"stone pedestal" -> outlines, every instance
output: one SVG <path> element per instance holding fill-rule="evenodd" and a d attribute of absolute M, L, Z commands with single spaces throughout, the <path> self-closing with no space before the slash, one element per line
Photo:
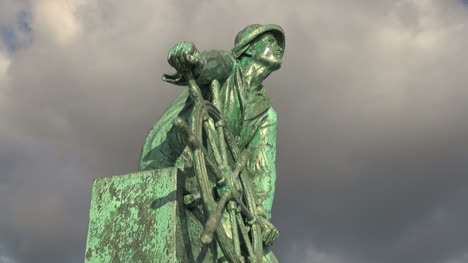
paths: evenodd
<path fill-rule="evenodd" d="M 199 221 L 191 211 L 186 209 L 183 203 L 183 188 L 185 177 L 180 170 L 173 168 L 168 168 L 100 178 L 95 179 L 93 185 L 85 263 L 153 263 L 182 263 L 201 262 L 210 263 L 217 262 L 217 249 L 214 245 L 202 246 L 199 240 L 203 227 Z"/>

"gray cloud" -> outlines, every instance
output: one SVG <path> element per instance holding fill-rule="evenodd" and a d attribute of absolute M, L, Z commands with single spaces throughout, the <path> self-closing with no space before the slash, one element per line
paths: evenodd
<path fill-rule="evenodd" d="M 353 263 L 358 262 L 398 262 L 457 263 L 466 261 L 468 238 L 468 214 L 463 201 L 468 199 L 468 169 L 467 80 L 468 9 L 462 1 L 407 0 L 403 1 L 297 1 L 288 4 L 278 1 L 236 1 L 232 2 L 199 1 L 196 5 L 178 1 L 142 1 L 76 0 L 72 1 L 42 0 L 33 2 L 4 1 L 0 9 L 0 25 L 14 25 L 18 12 L 31 12 L 30 31 L 31 44 L 12 53 L 0 44 L 0 117 L 5 124 L 0 129 L 0 209 L 8 213 L 0 213 L 0 262 L 11 258 L 20 262 L 79 262 L 83 260 L 92 178 L 135 171 L 145 135 L 182 88 L 160 82 L 161 73 L 172 71 L 166 61 L 167 52 L 177 41 L 192 40 L 199 49 L 231 49 L 236 32 L 251 23 L 277 23 L 285 29 L 287 42 L 283 68 L 264 82 L 279 117 L 279 131 L 277 155 L 278 185 L 272 220 L 279 227 L 281 236 L 274 248 L 281 262 Z"/>

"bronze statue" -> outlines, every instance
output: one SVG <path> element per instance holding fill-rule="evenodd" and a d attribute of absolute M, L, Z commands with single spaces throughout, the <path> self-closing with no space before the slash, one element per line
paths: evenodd
<path fill-rule="evenodd" d="M 178 71 L 173 74 L 164 74 L 162 79 L 167 82 L 188 87 L 179 95 L 149 133 L 143 148 L 139 166 L 140 171 L 176 167 L 184 172 L 186 178 L 183 189 L 185 205 L 200 221 L 204 226 L 200 241 L 204 245 L 216 243 L 219 251 L 218 262 L 240 263 L 245 262 L 277 262 L 276 258 L 269 248 L 278 238 L 278 231 L 270 222 L 276 177 L 275 160 L 277 125 L 276 113 L 271 106 L 271 100 L 265 96 L 265 90 L 262 83 L 272 72 L 280 68 L 285 45 L 284 31 L 279 25 L 248 25 L 236 35 L 234 48 L 230 51 L 208 50 L 200 53 L 192 42 L 180 42 L 169 51 L 168 62 Z"/>

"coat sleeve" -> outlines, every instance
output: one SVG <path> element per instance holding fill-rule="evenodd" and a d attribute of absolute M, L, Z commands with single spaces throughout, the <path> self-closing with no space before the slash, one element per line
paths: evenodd
<path fill-rule="evenodd" d="M 235 61 L 231 54 L 227 51 L 213 50 L 208 50 L 201 53 L 204 60 L 204 66 L 197 78 L 197 82 L 200 85 L 206 85 L 211 83 L 216 78 L 221 84 L 228 78 L 233 68 Z"/>
<path fill-rule="evenodd" d="M 207 50 L 202 52 L 201 51 L 201 55 L 203 60 L 203 67 L 198 74 L 195 76 L 197 81 L 198 85 L 202 86 L 210 84 L 215 78 L 222 84 L 229 76 L 233 68 L 235 61 L 231 53 L 226 51 L 220 50 Z M 163 75 L 162 79 L 167 82 L 178 85 L 186 86 L 187 82 L 182 74 L 178 72 L 173 74 L 167 73 Z"/>
<path fill-rule="evenodd" d="M 252 140 L 249 147 L 254 154 L 248 163 L 248 167 L 249 171 L 252 176 L 252 182 L 257 198 L 257 199 L 264 216 L 269 220 L 271 219 L 271 212 L 275 190 L 276 174 L 275 160 L 276 154 L 277 121 L 276 113 L 272 107 L 267 111 L 267 116 Z"/>

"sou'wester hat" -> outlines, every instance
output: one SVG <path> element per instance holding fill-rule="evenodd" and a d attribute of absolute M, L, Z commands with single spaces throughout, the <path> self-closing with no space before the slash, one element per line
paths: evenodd
<path fill-rule="evenodd" d="M 235 46 L 231 51 L 234 57 L 237 58 L 241 56 L 245 52 L 249 46 L 249 44 L 253 41 L 259 36 L 264 33 L 273 33 L 279 44 L 284 51 L 285 45 L 285 39 L 284 30 L 280 26 L 273 24 L 264 25 L 256 24 L 251 24 L 246 27 L 237 34 L 235 40 Z"/>

